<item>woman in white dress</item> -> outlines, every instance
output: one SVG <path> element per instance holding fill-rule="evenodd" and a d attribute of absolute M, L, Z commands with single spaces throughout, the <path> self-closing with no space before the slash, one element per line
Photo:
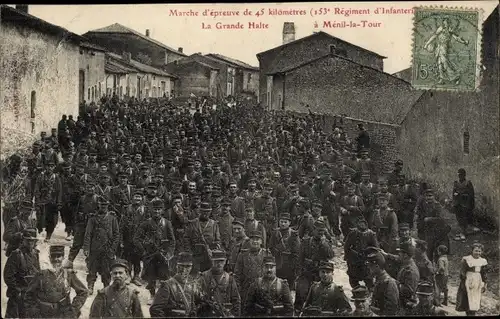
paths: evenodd
<path fill-rule="evenodd" d="M 462 262 L 460 276 L 460 285 L 457 294 L 456 311 L 465 311 L 468 316 L 474 316 L 480 307 L 481 295 L 486 291 L 486 270 L 487 262 L 485 258 L 481 257 L 484 247 L 481 243 L 474 243 L 472 249 L 472 254 L 463 257 Z"/>

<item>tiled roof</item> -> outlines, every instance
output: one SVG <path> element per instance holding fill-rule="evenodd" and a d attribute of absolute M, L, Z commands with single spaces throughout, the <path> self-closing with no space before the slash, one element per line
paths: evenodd
<path fill-rule="evenodd" d="M 211 53 L 204 56 L 207 56 L 221 60 L 229 63 L 234 65 L 234 66 L 246 69 L 254 70 L 258 71 L 260 69 L 257 67 L 255 67 L 239 60 L 235 59 L 219 54 L 218 54 Z"/>
<path fill-rule="evenodd" d="M 139 71 L 144 73 L 148 73 L 162 76 L 176 78 L 176 76 L 168 73 L 164 71 L 148 65 L 142 63 L 132 59 L 131 58 L 130 62 L 125 61 L 122 56 L 119 55 L 108 51 L 107 55 L 113 59 L 117 60 L 131 69 L 135 69 Z"/>
<path fill-rule="evenodd" d="M 85 41 L 83 42 L 81 42 L 80 45 L 82 47 L 93 49 L 99 51 L 105 51 L 107 50 L 99 46 L 89 42 Z"/>
<path fill-rule="evenodd" d="M 372 54 L 381 58 L 388 58 L 377 53 L 349 42 L 334 36 L 328 33 L 321 31 L 318 32 L 315 32 L 312 34 L 290 42 L 267 50 L 259 53 L 258 52 L 257 56 L 279 49 L 283 48 L 291 44 L 295 44 L 303 41 L 310 38 L 318 36 L 325 36 L 325 35 L 338 41 L 343 42 L 351 46 L 357 47 L 359 49 L 363 51 L 368 52 Z"/>
<path fill-rule="evenodd" d="M 176 53 L 183 56 L 187 56 L 186 54 L 182 53 L 177 50 L 162 43 L 158 41 L 144 35 L 139 32 L 124 26 L 118 23 L 114 23 L 114 24 L 101 28 L 89 31 L 89 33 L 124 33 L 133 34 L 141 38 L 157 45 L 168 50 Z"/>
<path fill-rule="evenodd" d="M 50 23 L 28 13 L 23 12 L 16 9 L 7 5 L 1 4 L 0 6 L 1 16 L 0 21 L 8 21 L 25 26 L 27 26 L 45 33 L 52 34 L 64 34 L 65 38 L 79 43 L 79 42 L 84 41 L 83 37 L 72 32 L 64 28 Z"/>

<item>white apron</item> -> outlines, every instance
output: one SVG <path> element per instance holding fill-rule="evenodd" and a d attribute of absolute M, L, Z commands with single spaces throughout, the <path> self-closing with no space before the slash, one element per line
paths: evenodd
<path fill-rule="evenodd" d="M 487 265 L 486 259 L 482 258 L 478 258 L 476 259 L 471 256 L 467 256 L 463 258 L 467 262 L 468 266 L 473 268 L 473 270 L 466 273 L 465 288 L 466 288 L 470 311 L 478 311 L 480 307 L 481 296 L 482 292 L 481 291 L 484 286 L 484 282 L 482 280 L 480 272 L 483 266 Z"/>

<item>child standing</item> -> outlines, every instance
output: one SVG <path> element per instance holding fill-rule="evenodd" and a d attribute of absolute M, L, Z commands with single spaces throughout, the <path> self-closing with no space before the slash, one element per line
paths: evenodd
<path fill-rule="evenodd" d="M 437 256 L 438 258 L 436 264 L 436 268 L 437 270 L 435 275 L 436 291 L 436 300 L 437 306 L 441 306 L 441 291 L 444 295 L 443 305 L 448 305 L 448 282 L 449 270 L 448 255 L 447 257 L 448 250 L 445 245 L 440 245 L 437 249 Z"/>

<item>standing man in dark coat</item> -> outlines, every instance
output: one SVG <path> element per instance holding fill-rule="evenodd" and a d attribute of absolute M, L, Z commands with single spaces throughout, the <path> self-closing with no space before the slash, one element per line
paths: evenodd
<path fill-rule="evenodd" d="M 413 257 L 415 253 L 415 247 L 406 241 L 397 249 L 399 253 L 401 262 L 401 267 L 398 273 L 397 278 L 399 289 L 400 311 L 401 315 L 405 315 L 409 313 L 416 302 L 416 291 L 420 277 L 418 268 L 415 263 Z"/>
<path fill-rule="evenodd" d="M 453 211 L 456 216 L 459 225 L 462 231 L 455 236 L 455 240 L 465 240 L 465 236 L 466 232 L 468 226 L 473 226 L 473 211 L 475 207 L 475 196 L 474 189 L 473 185 L 471 181 L 466 179 L 466 173 L 465 169 L 461 168 L 458 171 L 458 181 L 454 181 L 453 192 Z"/>
<path fill-rule="evenodd" d="M 7 260 L 5 266 L 3 275 L 5 283 L 7 287 L 7 291 L 6 295 L 8 299 L 5 314 L 5 318 L 26 318 L 24 303 L 24 296 L 30 282 L 38 271 L 40 271 L 39 251 L 35 248 L 37 243 L 37 233 L 36 229 L 24 229 L 22 236 L 22 246 L 14 250 Z"/>
<path fill-rule="evenodd" d="M 43 269 L 35 276 L 29 285 L 25 295 L 26 317 L 31 318 L 78 318 L 80 315 L 80 311 L 86 300 L 89 292 L 85 286 L 77 276 L 75 271 L 71 269 L 66 269 L 61 266 L 64 258 L 64 250 L 65 246 L 50 246 L 50 260 L 52 267 L 51 269 Z M 70 295 L 71 289 L 75 290 L 76 294 L 72 301 Z"/>
<path fill-rule="evenodd" d="M 385 257 L 379 252 L 375 252 L 367 256 L 367 261 L 370 273 L 375 277 L 375 284 L 372 296 L 371 305 L 370 307 L 373 312 L 379 316 L 394 316 L 398 314 L 399 306 L 399 289 L 396 280 L 390 276 L 385 270 Z"/>
<path fill-rule="evenodd" d="M 358 125 L 359 131 L 358 135 L 356 139 L 357 145 L 357 150 L 358 154 L 362 149 L 369 149 L 370 147 L 370 137 L 368 133 L 364 127 L 363 123 L 359 123 Z"/>
<path fill-rule="evenodd" d="M 212 268 L 202 273 L 200 277 L 200 284 L 205 303 L 208 309 L 204 312 L 201 308 L 198 312 L 198 315 L 205 316 L 210 314 L 205 312 L 213 312 L 212 314 L 225 317 L 232 316 L 237 317 L 240 315 L 241 305 L 241 300 L 236 282 L 232 274 L 230 274 L 224 271 L 224 267 L 227 259 L 226 252 L 219 250 L 214 250 L 212 253 Z"/>
<path fill-rule="evenodd" d="M 117 259 L 111 266 L 111 277 L 113 281 L 111 285 L 99 290 L 91 306 L 89 317 L 92 318 L 140 318 L 144 317 L 139 298 L 138 297 L 139 291 L 136 290 L 129 287 L 126 281 L 130 275 L 130 269 L 127 262 L 125 260 Z"/>
<path fill-rule="evenodd" d="M 102 282 L 105 287 L 110 284 L 110 266 L 116 255 L 117 248 L 120 240 L 119 226 L 118 221 L 114 212 L 108 211 L 108 206 L 109 202 L 105 199 L 101 198 L 99 201 L 98 211 L 96 215 L 91 217 L 88 222 L 84 239 L 83 250 L 86 257 L 88 271 L 87 280 L 89 290 L 91 296 L 93 293 L 94 285 L 97 278 L 97 273 L 100 274 Z"/>
<path fill-rule="evenodd" d="M 312 284 L 305 302 L 302 308 L 303 315 L 308 316 L 311 309 L 318 315 L 324 316 L 347 315 L 352 311 L 352 308 L 347 297 L 344 292 L 342 286 L 336 285 L 333 281 L 334 264 L 330 261 L 322 261 L 319 267 L 319 273 L 320 281 Z"/>

